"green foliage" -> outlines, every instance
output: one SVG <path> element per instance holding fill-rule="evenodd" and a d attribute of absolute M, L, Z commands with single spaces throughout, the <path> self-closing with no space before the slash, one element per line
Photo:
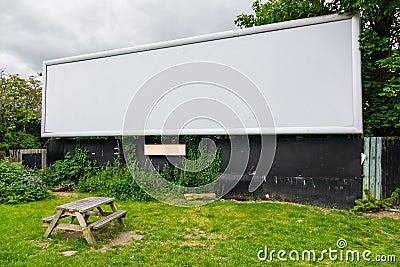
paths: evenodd
<path fill-rule="evenodd" d="M 4 142 L 3 145 L 3 149 L 5 148 L 9 148 L 13 149 L 18 148 L 40 148 L 42 145 L 40 141 L 39 137 L 29 133 L 21 132 L 6 132 L 3 138 Z M 38 133 L 40 132 L 39 130 Z"/>
<path fill-rule="evenodd" d="M 121 200 L 151 201 L 153 198 L 149 195 L 136 183 L 135 178 L 139 178 L 142 181 L 146 181 L 154 175 L 141 169 L 134 158 L 135 150 L 135 145 L 130 145 L 127 149 L 129 150 L 128 157 L 132 157 L 130 160 L 130 168 L 122 164 L 117 160 L 113 166 L 107 166 L 100 168 L 94 175 L 83 177 L 79 180 L 78 187 L 79 191 L 84 192 L 91 192 L 107 196 L 111 196 Z M 184 171 L 178 168 L 170 169 L 170 165 L 166 164 L 161 172 L 161 176 L 178 185 L 190 187 L 200 186 L 209 183 L 215 179 L 220 171 L 221 160 L 219 148 L 216 152 L 216 158 L 210 157 L 206 152 L 206 146 L 200 146 L 196 150 L 195 142 L 195 138 L 187 137 L 187 160 L 184 164 L 184 169 L 190 164 L 204 169 L 198 172 L 194 172 Z M 165 194 L 168 194 L 168 188 L 165 188 Z M 142 179 L 144 175 L 147 179 Z"/>
<path fill-rule="evenodd" d="M 49 192 L 43 182 L 35 176 L 35 174 L 23 167 L 21 163 L 16 163 L 12 162 L 10 158 L 5 159 L 0 161 L 0 203 L 14 204 L 33 201 L 43 199 L 49 197 Z"/>
<path fill-rule="evenodd" d="M 327 1 L 311 0 L 270 0 L 263 4 L 258 0 L 253 3 L 254 14 L 240 14 L 235 21 L 236 25 L 241 28 L 250 27 L 266 24 L 333 13 L 344 13 L 361 12 L 361 25 L 360 46 L 362 54 L 363 113 L 364 121 L 364 134 L 370 136 L 381 136 L 400 135 L 400 62 L 399 47 L 400 25 L 400 0 L 331 0 Z"/>
<path fill-rule="evenodd" d="M 148 201 L 152 199 L 149 195 L 142 190 L 136 183 L 127 166 L 121 164 L 117 159 L 113 166 L 109 165 L 100 168 L 96 166 L 96 162 L 90 159 L 88 155 L 88 151 L 77 146 L 74 153 L 68 152 L 63 160 L 56 161 L 54 164 L 43 170 L 42 170 L 40 174 L 44 182 L 49 186 L 53 187 L 63 183 L 74 183 L 80 192 L 92 192 L 110 197 L 114 197 L 121 200 L 126 200 L 126 199 L 142 201 Z"/>
<path fill-rule="evenodd" d="M 106 166 L 102 168 L 95 174 L 87 177 L 83 177 L 79 180 L 78 187 L 79 191 L 84 192 L 92 192 L 99 193 L 106 196 L 110 197 L 114 197 L 121 200 L 149 201 L 153 199 L 138 186 L 128 168 L 128 167 L 116 162 L 114 166 Z"/>
<path fill-rule="evenodd" d="M 255 195 L 251 195 L 247 197 L 246 200 L 249 201 L 254 201 L 257 199 L 253 196 Z"/>
<path fill-rule="evenodd" d="M 207 147 L 204 145 L 199 145 L 197 150 L 195 144 L 195 138 L 190 137 L 186 137 L 186 149 L 187 153 L 186 160 L 183 161 L 183 169 L 176 167 L 171 170 L 169 164 L 165 165 L 162 172 L 161 171 L 161 176 L 175 184 L 186 187 L 198 187 L 203 185 L 208 184 L 217 179 L 218 175 L 221 171 L 221 151 L 218 147 L 215 154 L 215 158 L 213 159 L 211 154 L 207 154 Z M 199 169 L 199 171 L 190 171 L 192 166 Z"/>
<path fill-rule="evenodd" d="M 386 199 L 378 200 L 374 198 L 368 189 L 364 190 L 367 196 L 367 198 L 365 199 L 361 199 L 355 200 L 355 205 L 351 210 L 353 213 L 360 214 L 363 212 L 376 212 L 382 210 L 382 209 L 391 208 L 395 205 L 396 202 L 399 197 L 400 192 L 400 188 L 397 188 L 391 195 L 391 197 Z"/>
<path fill-rule="evenodd" d="M 0 150 L 23 148 L 41 148 L 40 129 L 41 103 L 41 84 L 37 77 L 30 77 L 27 79 L 21 78 L 18 74 L 12 75 L 7 75 L 2 71 L 0 69 Z"/>
<path fill-rule="evenodd" d="M 310 0 L 306 1 L 302 0 L 272 0 L 268 1 L 263 4 L 260 0 L 257 0 L 252 4 L 252 8 L 256 14 L 242 14 L 238 16 L 235 21 L 235 24 L 241 28 L 251 27 L 291 20 L 322 15 L 331 13 L 331 10 L 318 0 Z"/>
<path fill-rule="evenodd" d="M 64 160 L 59 160 L 47 168 L 43 170 L 40 174 L 43 180 L 48 186 L 53 187 L 58 185 L 62 183 L 77 183 L 80 179 L 84 179 L 93 175 L 94 175 L 97 169 L 96 161 L 91 160 L 88 155 L 88 149 L 83 149 L 77 146 L 74 153 L 70 152 L 67 153 Z"/>

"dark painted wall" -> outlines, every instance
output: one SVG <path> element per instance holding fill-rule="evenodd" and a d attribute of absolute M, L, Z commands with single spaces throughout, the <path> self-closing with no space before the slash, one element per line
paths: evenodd
<path fill-rule="evenodd" d="M 261 140 L 260 136 L 249 136 L 250 154 L 245 173 L 238 184 L 229 193 L 222 190 L 229 184 L 236 172 L 226 173 L 218 182 L 215 189 L 217 196 L 224 195 L 224 198 L 230 198 L 246 200 L 251 197 L 284 201 L 289 201 L 331 206 L 342 208 L 351 208 L 354 204 L 354 200 L 362 197 L 362 185 L 360 157 L 362 150 L 362 136 L 346 135 L 286 135 L 277 136 L 276 154 L 271 169 L 264 182 L 255 192 L 249 192 L 248 188 L 252 178 L 251 174 L 255 170 L 259 160 Z M 231 145 L 229 139 L 219 139 L 213 138 L 217 146 L 221 148 L 222 166 L 222 172 L 226 168 L 230 157 Z M 164 156 L 151 156 L 152 163 L 161 169 L 167 161 Z M 144 163 L 143 149 L 137 147 L 138 158 Z M 146 138 L 146 143 L 160 143 L 157 139 Z M 201 136 L 197 136 L 197 142 L 201 141 Z M 185 140 L 180 140 L 181 144 Z"/>
<path fill-rule="evenodd" d="M 99 166 L 103 166 L 109 163 L 113 163 L 118 157 L 123 158 L 122 149 L 115 149 L 120 147 L 120 142 L 114 138 L 108 138 L 106 139 L 65 139 L 49 140 L 48 145 L 47 159 L 48 165 L 52 164 L 57 160 L 62 160 L 67 152 L 74 152 L 77 144 L 80 144 L 81 147 L 89 150 L 89 156 L 92 160 L 96 160 Z"/>
<path fill-rule="evenodd" d="M 247 189 L 253 176 L 245 175 L 233 190 L 226 194 L 224 198 L 246 199 L 252 196 L 256 198 L 317 204 L 345 208 L 351 208 L 354 204 L 354 200 L 362 197 L 362 185 L 360 157 L 362 146 L 362 140 L 360 136 L 328 135 L 309 135 L 305 136 L 278 136 L 275 158 L 270 171 L 261 187 L 251 194 Z M 255 169 L 259 154 L 257 143 L 260 139 L 255 137 L 251 140 L 252 148 L 257 148 L 252 151 L 248 166 L 249 173 Z M 229 174 L 221 178 L 216 187 L 217 195 L 225 194 L 222 189 L 230 179 Z"/>
<path fill-rule="evenodd" d="M 232 180 L 232 175 L 239 174 L 234 172 L 224 174 L 216 185 L 215 191 L 218 196 L 224 195 L 225 198 L 246 199 L 250 197 L 324 205 L 345 208 L 353 207 L 354 200 L 362 197 L 362 184 L 360 158 L 362 147 L 362 140 L 360 136 L 348 135 L 286 135 L 277 136 L 276 154 L 271 169 L 264 182 L 255 192 L 250 193 L 248 187 L 252 178 L 251 173 L 255 170 L 259 160 L 261 140 L 260 136 L 249 136 L 250 150 L 250 155 L 245 173 L 238 184 L 229 192 L 224 192 L 225 184 Z M 97 160 L 100 166 L 114 160 L 116 151 L 114 148 L 120 145 L 114 138 L 105 139 L 79 140 L 81 146 L 92 151 L 90 157 Z M 62 159 L 66 152 L 75 150 L 76 140 L 71 139 L 51 140 L 48 147 L 48 162 L 51 163 L 58 159 Z M 221 148 L 222 166 L 222 172 L 226 169 L 231 153 L 230 139 L 212 138 L 217 146 Z M 166 156 L 152 156 L 151 159 L 154 165 L 161 169 L 167 161 Z M 136 150 L 139 162 L 144 162 L 143 147 L 137 147 Z M 160 143 L 159 139 L 151 137 L 146 137 L 146 144 Z M 196 136 L 196 143 L 200 142 L 202 136 Z M 180 138 L 179 143 L 184 143 L 184 139 Z"/>
<path fill-rule="evenodd" d="M 38 153 L 33 153 L 31 154 L 22 154 L 22 159 L 23 165 L 30 168 L 41 169 L 42 169 L 42 154 Z"/>

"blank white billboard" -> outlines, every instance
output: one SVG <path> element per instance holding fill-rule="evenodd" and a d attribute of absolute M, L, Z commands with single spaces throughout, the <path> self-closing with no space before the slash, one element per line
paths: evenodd
<path fill-rule="evenodd" d="M 360 21 L 358 16 L 331 15 L 292 21 L 136 47 L 61 59 L 44 62 L 44 70 L 42 136 L 52 137 L 73 136 L 101 136 L 179 134 L 297 134 L 362 133 L 361 83 L 360 56 L 358 41 Z"/>

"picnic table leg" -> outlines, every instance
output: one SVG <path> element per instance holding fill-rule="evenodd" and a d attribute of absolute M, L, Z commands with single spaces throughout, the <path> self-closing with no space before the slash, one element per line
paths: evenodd
<path fill-rule="evenodd" d="M 111 201 L 110 206 L 113 212 L 116 212 L 117 210 L 117 209 L 114 202 L 112 202 Z M 123 221 L 121 216 L 120 218 L 119 216 L 118 221 L 119 223 L 122 228 L 126 227 L 126 226 Z"/>
<path fill-rule="evenodd" d="M 76 218 L 77 218 L 79 223 L 82 228 L 82 231 L 86 240 L 87 240 L 88 244 L 92 246 L 96 246 L 96 242 L 94 238 L 92 233 L 91 232 L 89 227 L 87 226 L 85 218 L 83 217 L 81 213 L 77 212 L 75 212 Z"/>
<path fill-rule="evenodd" d="M 58 221 L 61 217 L 64 212 L 63 210 L 58 210 L 50 224 L 43 235 L 44 240 L 45 239 L 48 238 L 55 227 L 57 225 Z"/>
<path fill-rule="evenodd" d="M 101 207 L 97 207 L 98 211 L 100 212 L 101 216 L 104 216 L 104 212 Z"/>

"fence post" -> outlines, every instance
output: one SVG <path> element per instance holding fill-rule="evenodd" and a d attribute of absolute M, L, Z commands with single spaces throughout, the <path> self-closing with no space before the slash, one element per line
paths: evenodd
<path fill-rule="evenodd" d="M 366 199 L 367 197 L 364 191 L 366 189 L 370 190 L 369 183 L 369 172 L 370 154 L 370 144 L 371 138 L 369 137 L 365 137 L 364 140 L 364 153 L 366 156 L 366 157 L 363 164 L 363 172 L 364 176 L 363 177 L 363 189 L 362 191 L 363 199 Z"/>
<path fill-rule="evenodd" d="M 381 165 L 382 157 L 382 137 L 365 137 L 364 140 L 364 153 L 367 156 L 363 166 L 364 177 L 363 179 L 363 198 L 366 199 L 366 195 L 364 189 L 368 189 L 373 197 L 377 199 L 381 199 L 382 185 L 382 163 Z"/>
<path fill-rule="evenodd" d="M 376 159 L 375 168 L 376 172 L 375 187 L 375 198 L 379 200 L 381 199 L 382 183 L 382 137 L 377 137 L 376 144 Z"/>

